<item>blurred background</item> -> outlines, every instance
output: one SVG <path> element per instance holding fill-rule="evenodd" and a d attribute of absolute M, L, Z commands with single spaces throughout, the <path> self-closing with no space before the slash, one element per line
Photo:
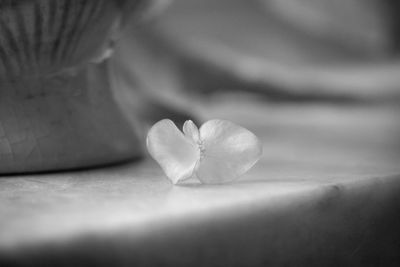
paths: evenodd
<path fill-rule="evenodd" d="M 190 118 L 200 123 L 211 118 L 225 118 L 247 126 L 262 138 L 265 146 L 264 167 L 300 173 L 302 168 L 312 172 L 348 175 L 352 173 L 375 175 L 398 173 L 400 154 L 400 122 L 398 118 L 400 98 L 400 63 L 398 59 L 398 5 L 395 1 L 361 0 L 342 1 L 290 0 L 254 0 L 250 1 L 234 0 L 175 0 L 160 15 L 141 23 L 131 23 L 116 50 L 114 61 L 120 92 L 117 96 L 129 114 L 138 114 L 142 120 L 150 124 L 164 118 L 171 118 L 179 123 Z"/>

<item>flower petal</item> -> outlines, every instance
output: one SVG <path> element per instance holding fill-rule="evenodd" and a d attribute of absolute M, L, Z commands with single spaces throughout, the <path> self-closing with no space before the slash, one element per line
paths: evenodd
<path fill-rule="evenodd" d="M 150 154 L 160 165 L 169 179 L 175 184 L 181 180 L 191 177 L 197 162 L 198 162 L 200 155 L 198 145 L 188 138 L 183 135 L 172 121 L 167 119 L 165 119 L 156 123 L 149 131 L 147 137 L 147 147 Z"/>
<path fill-rule="evenodd" d="M 201 151 L 201 157 L 200 162 L 197 167 L 196 174 L 199 179 L 202 183 L 222 183 L 234 180 L 246 172 L 258 161 L 262 154 L 262 144 L 254 134 L 248 130 L 231 122 L 223 120 L 210 120 L 201 126 L 200 131 L 200 138 L 202 142 Z"/>
<path fill-rule="evenodd" d="M 190 138 L 192 140 L 197 144 L 199 143 L 200 139 L 200 135 L 198 127 L 190 120 L 186 120 L 183 126 L 183 131 L 186 137 Z"/>

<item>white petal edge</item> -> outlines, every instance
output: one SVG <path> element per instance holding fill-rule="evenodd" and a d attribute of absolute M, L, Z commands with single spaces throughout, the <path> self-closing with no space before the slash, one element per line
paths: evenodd
<path fill-rule="evenodd" d="M 186 120 L 183 126 L 183 132 L 185 135 L 187 137 L 194 141 L 197 145 L 200 141 L 200 135 L 198 127 L 190 120 Z"/>
<path fill-rule="evenodd" d="M 175 184 L 192 176 L 196 165 L 200 157 L 200 153 L 198 145 L 184 135 L 170 119 L 165 119 L 158 122 L 152 126 L 148 133 L 146 142 L 149 153 L 153 158 L 161 167 L 169 179 Z"/>
<path fill-rule="evenodd" d="M 207 184 L 214 184 L 230 182 L 236 179 L 248 171 L 260 158 L 262 154 L 262 145 L 258 138 L 250 131 L 227 120 L 210 120 L 201 126 L 200 131 L 200 137 L 202 144 L 201 148 L 202 152 L 199 164 L 196 168 L 196 174 L 200 181 Z"/>

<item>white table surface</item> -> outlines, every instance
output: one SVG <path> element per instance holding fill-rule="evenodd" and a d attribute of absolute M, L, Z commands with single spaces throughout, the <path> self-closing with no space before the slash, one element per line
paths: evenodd
<path fill-rule="evenodd" d="M 233 120 L 255 132 L 264 141 L 264 155 L 260 162 L 238 181 L 225 185 L 201 185 L 192 180 L 178 187 L 170 184 L 154 161 L 148 158 L 141 161 L 102 168 L 72 172 L 0 177 L 0 263 L 17 266 L 89 266 L 222 266 L 309 265 L 329 266 L 350 265 L 395 266 L 400 260 L 398 253 L 399 235 L 397 214 L 400 210 L 400 154 L 398 109 L 385 107 L 307 106 L 279 105 L 236 102 L 231 99 L 226 99 L 217 105 L 210 103 L 203 115 Z"/>

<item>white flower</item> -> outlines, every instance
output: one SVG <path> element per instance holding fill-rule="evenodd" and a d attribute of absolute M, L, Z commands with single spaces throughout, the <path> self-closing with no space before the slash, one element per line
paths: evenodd
<path fill-rule="evenodd" d="M 248 130 L 229 121 L 215 119 L 204 123 L 199 130 L 195 124 L 190 120 L 185 122 L 182 133 L 171 120 L 165 119 L 158 122 L 149 130 L 147 138 L 147 147 L 150 154 L 160 165 L 169 179 L 175 184 L 186 179 L 196 176 L 203 183 L 223 183 L 232 181 L 245 173 L 258 161 L 262 154 L 262 145 L 256 136 Z"/>

